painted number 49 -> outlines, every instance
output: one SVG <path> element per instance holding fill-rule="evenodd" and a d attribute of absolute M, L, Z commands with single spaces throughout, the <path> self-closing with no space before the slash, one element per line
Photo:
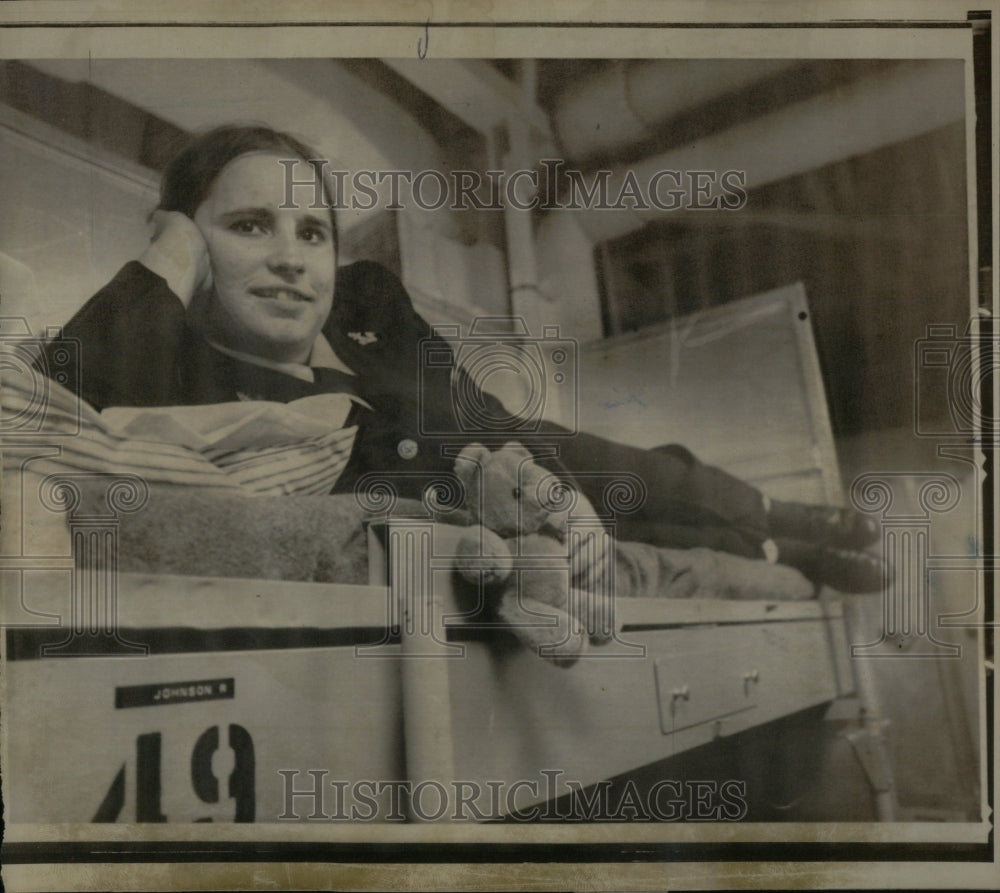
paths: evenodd
<path fill-rule="evenodd" d="M 166 822 L 169 818 L 161 811 L 162 777 L 161 759 L 162 737 L 160 732 L 140 734 L 136 740 L 136 822 Z M 236 822 L 253 822 L 255 818 L 255 763 L 253 741 L 248 731 L 240 725 L 230 724 L 228 728 L 228 744 L 233 754 L 234 765 L 228 777 L 228 798 L 235 800 L 235 812 L 232 820 Z M 220 799 L 219 781 L 212 769 L 212 757 L 220 747 L 220 728 L 212 725 L 200 734 L 192 749 L 190 757 L 190 781 L 195 794 L 204 804 L 218 804 Z M 92 821 L 97 822 L 116 822 L 124 808 L 126 796 L 126 764 L 123 763 L 106 793 Z M 210 816 L 195 821 L 212 822 Z"/>

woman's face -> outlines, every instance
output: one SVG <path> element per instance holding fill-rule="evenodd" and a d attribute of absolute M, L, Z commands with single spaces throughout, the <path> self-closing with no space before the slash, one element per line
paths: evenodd
<path fill-rule="evenodd" d="M 193 218 L 206 239 L 215 290 L 206 313 L 209 335 L 232 349 L 281 362 L 305 362 L 331 309 L 336 262 L 331 223 L 327 210 L 305 206 L 285 208 L 286 166 L 279 163 L 282 156 L 264 152 L 242 155 L 225 166 Z M 291 169 L 290 182 L 315 179 L 315 168 L 301 160 Z"/>

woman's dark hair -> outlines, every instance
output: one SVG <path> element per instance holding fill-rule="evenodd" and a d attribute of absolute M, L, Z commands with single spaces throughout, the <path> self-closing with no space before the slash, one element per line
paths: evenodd
<path fill-rule="evenodd" d="M 180 211 L 193 219 L 196 210 L 207 197 L 218 176 L 228 163 L 242 155 L 257 152 L 286 153 L 310 163 L 316 170 L 318 179 L 322 182 L 331 220 L 334 251 L 339 246 L 335 215 L 330 198 L 330 190 L 324 174 L 325 163 L 310 147 L 288 134 L 263 126 L 223 125 L 198 136 L 181 151 L 169 164 L 162 179 L 158 208 L 167 211 Z"/>

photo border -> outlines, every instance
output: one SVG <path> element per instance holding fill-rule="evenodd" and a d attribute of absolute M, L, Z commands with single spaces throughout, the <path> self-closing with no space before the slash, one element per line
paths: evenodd
<path fill-rule="evenodd" d="M 992 826 L 982 840 L 942 843 L 930 840 L 892 841 L 890 828 L 874 822 L 856 830 L 859 838 L 828 843 L 829 826 L 758 826 L 757 830 L 780 829 L 789 841 L 733 840 L 747 829 L 726 827 L 718 840 L 652 841 L 664 828 L 562 826 L 558 828 L 484 826 L 474 829 L 370 826 L 361 830 L 330 826 L 327 839 L 291 840 L 305 835 L 300 825 L 275 835 L 273 825 L 213 828 L 54 826 L 7 826 L 1 855 L 8 889 L 48 888 L 71 882 L 83 889 L 143 881 L 129 865 L 146 862 L 152 884 L 191 886 L 203 878 L 196 865 L 224 867 L 212 875 L 220 886 L 233 886 L 251 876 L 255 883 L 281 877 L 292 883 L 323 878 L 347 885 L 403 887 L 422 877 L 429 886 L 452 889 L 487 876 L 496 889 L 531 889 L 554 885 L 595 890 L 625 883 L 700 886 L 719 880 L 776 882 L 764 869 L 787 872 L 782 883 L 887 885 L 991 886 L 997 861 Z M 465 5 L 424 4 L 426 19 L 416 17 L 412 4 L 384 4 L 374 11 L 352 3 L 332 9 L 320 3 L 295 3 L 268 10 L 271 20 L 248 19 L 249 4 L 185 5 L 171 10 L 154 3 L 54 3 L 21 0 L 0 10 L 0 57 L 119 55 L 139 35 L 165 58 L 193 55 L 210 46 L 218 57 L 222 29 L 241 34 L 224 52 L 236 59 L 261 54 L 233 51 L 271 32 L 275 59 L 286 55 L 288 47 L 320 47 L 323 40 L 347 41 L 359 51 L 333 55 L 382 56 L 423 50 L 431 54 L 508 57 L 521 32 L 560 36 L 564 32 L 601 40 L 633 38 L 637 57 L 647 55 L 646 44 L 669 40 L 670 31 L 685 32 L 685 55 L 702 35 L 794 31 L 921 34 L 966 34 L 973 26 L 964 16 L 982 12 L 995 24 L 1000 13 L 997 3 L 720 3 L 711 9 L 688 3 L 552 4 L 556 13 L 519 1 L 476 19 Z M 993 311 L 998 309 L 996 232 L 998 173 L 994 156 L 989 221 L 976 216 L 976 193 L 970 189 L 970 287 L 977 288 L 976 245 L 981 245 L 983 227 L 992 227 Z M 996 711 L 993 679 L 986 675 L 985 811 L 994 808 Z M 997 29 L 992 26 L 989 64 L 992 95 L 1000 96 Z M 994 445 L 985 449 L 988 476 L 985 485 L 995 519 Z M 704 836 L 707 828 L 689 825 L 675 831 L 680 838 Z M 399 875 L 400 865 L 420 866 L 412 879 Z M 153 865 L 190 866 L 180 873 L 161 870 Z M 951 37 L 942 37 L 943 56 L 951 52 Z M 997 146 L 997 116 L 988 125 Z M 72 865 L 92 868 L 80 876 L 69 870 Z M 61 866 L 67 873 L 50 874 L 51 866 Z M 503 874 L 482 875 L 491 866 Z"/>

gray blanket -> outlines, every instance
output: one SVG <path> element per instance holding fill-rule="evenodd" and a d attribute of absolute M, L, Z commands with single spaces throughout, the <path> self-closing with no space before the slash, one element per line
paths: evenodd
<path fill-rule="evenodd" d="M 352 495 L 260 497 L 203 493 L 194 488 L 153 485 L 145 509 L 120 516 L 120 566 L 121 571 L 364 584 L 368 578 L 367 541 L 363 526 L 366 514 Z M 814 596 L 814 587 L 795 569 L 702 549 L 680 550 L 623 542 L 616 545 L 615 593 L 622 597 L 757 599 L 802 599 Z M 102 484 L 86 494 L 82 511 L 104 497 Z M 420 514 L 419 505 L 400 502 L 399 511 Z"/>

